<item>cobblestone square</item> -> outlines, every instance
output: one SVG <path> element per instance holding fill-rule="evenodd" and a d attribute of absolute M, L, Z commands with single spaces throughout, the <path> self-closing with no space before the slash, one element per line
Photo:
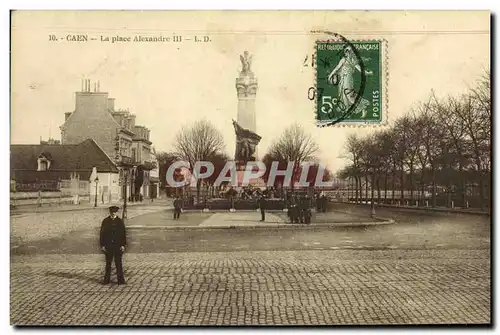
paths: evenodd
<path fill-rule="evenodd" d="M 485 250 L 440 250 L 428 251 L 406 250 L 365 251 L 357 250 L 333 250 L 329 251 L 309 251 L 198 253 L 127 254 L 124 260 L 127 285 L 101 286 L 103 255 L 66 255 L 14 256 L 11 269 L 11 323 L 21 325 L 328 325 L 353 324 L 451 324 L 456 323 L 483 324 L 490 323 L 490 275 L 489 252 Z"/>
<path fill-rule="evenodd" d="M 11 323 L 18 325 L 353 325 L 436 324 L 487 324 L 491 322 L 490 240 L 489 221 L 487 217 L 433 215 L 426 216 L 381 212 L 385 216 L 394 216 L 399 222 L 393 225 L 299 229 L 210 229 L 210 223 L 218 217 L 251 224 L 253 213 L 203 216 L 199 213 L 186 213 L 181 224 L 208 223 L 203 229 L 171 230 L 148 227 L 172 224 L 171 214 L 161 207 L 141 206 L 132 209 L 129 223 L 130 246 L 124 256 L 126 285 L 118 286 L 113 272 L 111 285 L 103 285 L 104 258 L 97 245 L 99 212 L 61 213 L 14 216 L 11 249 Z M 348 218 L 348 214 L 332 212 L 331 220 Z"/>

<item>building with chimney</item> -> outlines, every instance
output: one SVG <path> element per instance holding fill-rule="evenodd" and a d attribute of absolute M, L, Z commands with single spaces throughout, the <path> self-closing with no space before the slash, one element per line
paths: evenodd
<path fill-rule="evenodd" d="M 60 197 L 75 196 L 90 197 L 91 202 L 107 203 L 119 200 L 119 194 L 118 181 L 119 171 L 115 164 L 97 144 L 94 140 L 88 139 L 77 144 L 60 144 L 57 140 L 49 139 L 49 141 L 40 141 L 40 145 L 10 145 L 10 174 L 12 187 L 11 191 L 28 193 L 33 192 L 57 192 Z M 94 168 L 98 171 L 98 180 L 91 180 L 91 173 Z M 97 189 L 98 198 L 95 197 Z"/>
<path fill-rule="evenodd" d="M 122 196 L 124 192 L 123 186 L 126 178 L 127 184 L 127 195 L 135 199 L 148 198 L 153 194 L 150 188 L 159 186 L 149 178 L 150 171 L 156 168 L 151 151 L 150 130 L 144 126 L 136 124 L 136 116 L 127 110 L 115 109 L 115 98 L 110 98 L 108 92 L 101 92 L 99 82 L 92 83 L 88 78 L 82 81 L 81 91 L 75 93 L 75 111 L 65 113 L 65 121 L 61 128 L 61 144 L 64 145 L 81 143 L 87 139 L 93 139 L 113 162 L 120 168 L 119 176 L 118 193 Z M 126 165 L 128 169 L 121 168 Z"/>

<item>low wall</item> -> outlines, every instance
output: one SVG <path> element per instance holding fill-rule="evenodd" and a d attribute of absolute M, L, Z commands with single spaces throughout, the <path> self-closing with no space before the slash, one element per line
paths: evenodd
<path fill-rule="evenodd" d="M 59 192 L 41 192 L 40 199 L 38 192 L 10 192 L 10 204 L 11 208 L 22 206 L 35 206 L 52 205 L 73 204 L 75 201 L 75 196 L 66 195 Z M 78 195 L 78 203 L 89 203 L 90 199 L 89 194 L 85 195 Z"/>
<path fill-rule="evenodd" d="M 13 200 L 36 199 L 40 198 L 39 197 L 39 193 L 37 192 L 11 192 L 10 195 L 10 199 Z M 42 199 L 61 198 L 68 198 L 72 197 L 72 195 L 64 192 L 41 192 L 40 195 Z M 78 195 L 81 197 L 89 196 L 89 192 L 83 193 L 83 192 Z"/>
<path fill-rule="evenodd" d="M 207 200 L 206 207 L 211 210 L 228 210 L 231 208 L 231 204 L 230 200 L 226 199 L 215 199 L 211 200 Z M 256 210 L 259 206 L 257 200 L 247 200 L 239 199 L 234 201 L 234 208 L 237 210 Z M 284 201 L 280 199 L 266 199 L 266 208 L 269 210 L 282 210 L 284 207 Z M 201 202 L 192 206 L 184 205 L 184 209 L 189 210 L 193 209 L 200 210 L 205 209 L 205 203 Z"/>

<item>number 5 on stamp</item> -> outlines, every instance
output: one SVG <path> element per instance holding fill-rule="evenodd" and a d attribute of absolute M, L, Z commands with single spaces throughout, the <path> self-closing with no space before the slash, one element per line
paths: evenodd
<path fill-rule="evenodd" d="M 387 122 L 386 93 L 386 86 L 387 74 L 384 54 L 386 50 L 385 41 L 317 41 L 315 46 L 316 60 L 316 84 L 315 88 L 316 120 L 318 125 L 323 126 L 337 124 L 350 124 L 354 125 L 381 124 Z"/>

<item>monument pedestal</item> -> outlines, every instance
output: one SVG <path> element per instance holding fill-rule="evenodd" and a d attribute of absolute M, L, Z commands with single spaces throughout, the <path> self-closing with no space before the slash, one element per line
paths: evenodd
<path fill-rule="evenodd" d="M 247 185 L 243 185 L 244 178 L 246 173 L 251 173 L 253 169 L 245 164 L 239 164 L 238 162 L 236 169 L 238 189 L 239 190 L 243 187 L 250 187 L 264 189 L 266 188 L 266 184 L 264 180 L 261 178 L 251 178 L 248 183 Z M 256 167 L 255 167 L 253 171 L 255 171 Z"/>

